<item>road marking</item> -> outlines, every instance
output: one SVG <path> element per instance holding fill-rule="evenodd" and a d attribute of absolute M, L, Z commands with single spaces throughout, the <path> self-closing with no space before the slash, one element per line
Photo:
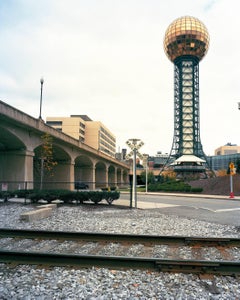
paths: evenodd
<path fill-rule="evenodd" d="M 222 212 L 233 211 L 240 210 L 240 208 L 231 208 L 227 209 L 221 209 L 214 211 L 217 212 Z"/>
<path fill-rule="evenodd" d="M 163 203 L 149 202 L 138 201 L 138 205 L 146 208 L 160 208 L 175 207 L 179 206 L 181 205 L 167 204 Z"/>
<path fill-rule="evenodd" d="M 191 207 L 195 209 L 200 209 L 209 211 L 214 213 L 218 213 L 219 211 L 219 213 L 223 212 L 234 211 L 240 210 L 240 208 L 233 208 L 223 209 L 215 210 L 205 207 L 201 207 L 189 206 L 187 207 Z"/>

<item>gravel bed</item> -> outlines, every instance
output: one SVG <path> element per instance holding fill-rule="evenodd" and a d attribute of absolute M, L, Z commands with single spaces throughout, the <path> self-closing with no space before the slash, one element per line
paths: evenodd
<path fill-rule="evenodd" d="M 41 268 L 25 265 L 14 267 L 0 263 L 0 299 L 48 300 L 57 299 L 85 299 L 90 300 L 129 299 L 133 300 L 138 299 L 168 299 L 172 300 L 179 299 L 240 299 L 240 279 L 228 276 L 214 276 L 210 278 L 205 278 L 190 274 L 172 274 L 168 273 L 137 270 L 129 270 L 125 271 L 102 268 L 74 269 L 58 267 L 52 268 Z M 97 205 L 69 206 L 61 206 L 54 210 L 52 216 L 38 221 L 30 222 L 20 221 L 20 213 L 33 209 L 34 205 L 24 205 L 17 203 L 0 204 L 0 227 L 7 228 L 77 231 L 142 234 L 172 235 L 222 237 L 240 237 L 239 229 L 232 226 L 222 225 L 161 214 L 159 210 L 148 210 L 122 209 L 112 206 Z M 167 250 L 165 246 L 156 248 L 156 255 L 161 258 Z M 187 259 L 190 255 L 187 248 L 182 248 L 182 257 Z M 239 249 L 235 248 L 232 254 L 239 260 Z M 210 250 L 205 253 L 207 259 L 212 255 L 219 255 Z M 141 245 L 136 245 L 135 249 L 130 250 L 134 253 L 141 251 Z M 117 245 L 113 244 L 110 250 L 106 247 L 106 251 L 112 252 Z M 81 249 L 79 253 L 87 253 L 89 249 Z M 61 248 L 68 248 L 64 243 Z M 90 249 L 95 245 L 87 245 Z"/>

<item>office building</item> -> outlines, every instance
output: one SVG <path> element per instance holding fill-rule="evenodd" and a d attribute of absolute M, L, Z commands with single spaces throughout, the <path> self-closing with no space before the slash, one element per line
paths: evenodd
<path fill-rule="evenodd" d="M 116 138 L 106 126 L 99 121 L 94 121 L 86 115 L 72 115 L 69 117 L 46 117 L 46 124 L 72 137 L 89 146 L 110 156 L 115 158 L 116 146 Z"/>
<path fill-rule="evenodd" d="M 214 153 L 216 156 L 219 155 L 226 155 L 240 153 L 240 146 L 238 146 L 235 144 L 227 143 L 227 144 L 216 149 Z"/>

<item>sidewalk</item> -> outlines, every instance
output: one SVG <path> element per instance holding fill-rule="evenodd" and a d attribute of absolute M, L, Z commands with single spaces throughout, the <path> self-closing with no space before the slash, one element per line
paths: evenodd
<path fill-rule="evenodd" d="M 148 202 L 138 201 L 137 199 L 137 208 L 140 209 L 152 209 L 159 208 L 174 207 L 181 206 L 179 205 L 168 204 L 152 202 Z M 130 207 L 130 200 L 117 200 L 113 202 L 112 205 L 118 205 L 123 206 Z M 135 208 L 134 204 L 133 202 L 133 208 Z"/>

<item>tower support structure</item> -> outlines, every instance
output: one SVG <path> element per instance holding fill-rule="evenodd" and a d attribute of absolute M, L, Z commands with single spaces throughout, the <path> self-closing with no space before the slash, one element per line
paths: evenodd
<path fill-rule="evenodd" d="M 200 138 L 200 123 L 199 100 L 199 66 L 197 58 L 190 56 L 185 56 L 177 59 L 174 63 L 174 134 L 171 155 L 177 159 L 183 155 L 193 155 L 205 159 L 205 154 L 204 154 Z"/>
<path fill-rule="evenodd" d="M 185 175 L 195 173 L 205 172 L 206 165 L 207 161 L 203 149 L 200 138 L 200 120 L 199 97 L 199 62 L 205 55 L 208 49 L 209 43 L 209 36 L 205 25 L 196 18 L 187 16 L 176 19 L 171 23 L 166 32 L 164 40 L 164 46 L 165 52 L 168 57 L 174 64 L 174 133 L 172 146 L 168 162 L 169 165 L 173 166 L 174 171 Z"/>

